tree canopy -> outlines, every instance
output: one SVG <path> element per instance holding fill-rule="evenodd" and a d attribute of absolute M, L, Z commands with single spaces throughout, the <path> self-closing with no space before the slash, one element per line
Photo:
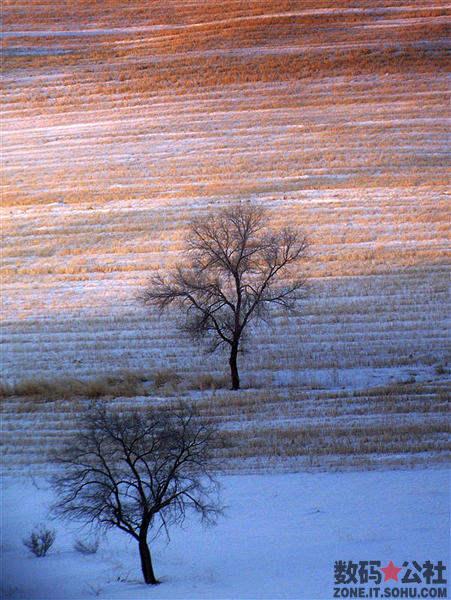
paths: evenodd
<path fill-rule="evenodd" d="M 183 522 L 190 508 L 199 513 L 204 522 L 213 523 L 221 511 L 218 494 L 218 485 L 213 472 L 214 440 L 215 431 L 210 425 L 201 421 L 192 407 L 139 408 L 122 413 L 106 408 L 104 404 L 96 403 L 81 417 L 78 430 L 68 445 L 52 458 L 58 469 L 52 480 L 52 485 L 57 497 L 53 510 L 57 516 L 66 517 L 106 529 L 116 527 L 133 537 L 138 542 L 143 575 L 146 583 L 156 584 L 147 538 L 150 530 L 155 534 L 163 527 L 166 531 L 171 524 Z"/>
<path fill-rule="evenodd" d="M 190 224 L 186 238 L 185 261 L 176 265 L 173 270 L 165 274 L 159 274 L 151 278 L 141 296 L 144 305 L 154 305 L 163 310 L 174 305 L 185 315 L 182 329 L 195 338 L 208 338 L 212 352 L 223 345 L 229 346 L 232 389 L 238 389 L 240 385 L 237 363 L 237 357 L 247 325 L 254 319 L 267 318 L 271 308 L 277 306 L 286 311 L 293 311 L 298 300 L 305 297 L 306 281 L 299 269 L 299 263 L 305 258 L 308 245 L 307 236 L 300 230 L 288 226 L 280 229 L 270 228 L 267 212 L 261 207 L 250 204 L 240 203 L 215 213 L 194 219 Z"/>

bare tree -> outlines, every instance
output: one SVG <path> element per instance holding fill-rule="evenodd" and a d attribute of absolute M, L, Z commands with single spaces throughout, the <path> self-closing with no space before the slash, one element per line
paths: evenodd
<path fill-rule="evenodd" d="M 221 512 L 218 496 L 218 485 L 212 473 L 213 442 L 214 434 L 212 427 L 201 422 L 192 407 L 156 409 L 136 409 L 125 414 L 109 411 L 101 404 L 94 404 L 81 418 L 79 430 L 66 448 L 53 457 L 59 469 L 51 482 L 58 499 L 52 507 L 56 515 L 80 520 L 85 524 L 108 528 L 116 527 L 130 535 L 138 542 L 142 571 L 145 582 L 149 584 L 159 583 L 154 574 L 147 534 L 152 530 L 155 535 L 163 528 L 167 531 L 171 524 L 183 522 L 188 509 L 192 508 L 199 513 L 204 522 L 212 524 Z"/>
<path fill-rule="evenodd" d="M 229 347 L 230 353 L 229 362 L 233 390 L 240 388 L 237 359 L 246 327 L 254 319 L 267 317 L 270 307 L 276 305 L 288 311 L 294 310 L 297 301 L 304 296 L 306 285 L 305 278 L 299 275 L 298 264 L 305 257 L 308 244 L 304 233 L 296 229 L 286 227 L 279 230 L 269 228 L 267 215 L 262 208 L 248 204 L 238 204 L 215 215 L 192 220 L 187 236 L 187 260 L 185 264 L 179 264 L 165 276 L 159 274 L 151 279 L 141 296 L 144 305 L 154 305 L 163 310 L 172 305 L 181 309 L 185 317 L 182 328 L 193 337 L 202 338 L 208 335 L 212 341 L 210 348 L 212 352 L 222 345 Z"/>

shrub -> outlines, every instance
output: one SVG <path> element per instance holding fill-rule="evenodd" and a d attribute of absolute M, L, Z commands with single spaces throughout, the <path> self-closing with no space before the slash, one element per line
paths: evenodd
<path fill-rule="evenodd" d="M 145 391 L 141 382 L 141 377 L 132 373 L 125 373 L 127 374 L 116 376 L 110 376 L 110 375 L 91 380 L 86 383 L 85 393 L 88 398 L 98 398 L 109 395 L 116 396 L 123 396 L 128 397 L 140 395 L 144 395 Z"/>
<path fill-rule="evenodd" d="M 229 387 L 229 379 L 226 375 L 216 376 L 209 374 L 203 374 L 201 375 L 195 376 L 190 379 L 190 387 L 193 389 L 200 390 L 200 391 L 221 389 Z"/>
<path fill-rule="evenodd" d="M 35 527 L 35 528 L 29 537 L 23 540 L 24 545 L 37 557 L 42 557 L 46 555 L 48 551 L 55 541 L 56 535 L 55 531 L 47 528 L 42 524 Z"/>
<path fill-rule="evenodd" d="M 52 384 L 47 381 L 43 379 L 27 379 L 15 384 L 14 387 L 14 393 L 19 396 L 50 396 L 53 392 L 53 388 Z"/>
<path fill-rule="evenodd" d="M 76 540 L 74 544 L 74 549 L 78 552 L 85 555 L 94 554 L 98 551 L 99 543 L 98 537 L 93 540 L 89 540 L 85 541 L 80 540 Z"/>
<path fill-rule="evenodd" d="M 6 382 L 0 382 L 0 397 L 5 397 L 13 395 L 14 391 L 14 390 L 13 386 Z"/>
<path fill-rule="evenodd" d="M 159 388 L 167 384 L 176 385 L 181 381 L 181 377 L 172 369 L 159 369 L 161 370 L 154 371 L 152 375 L 152 380 L 155 387 Z"/>
<path fill-rule="evenodd" d="M 444 365 L 440 364 L 439 364 L 434 367 L 435 373 L 435 374 L 439 376 L 446 375 L 448 374 L 448 370 Z"/>

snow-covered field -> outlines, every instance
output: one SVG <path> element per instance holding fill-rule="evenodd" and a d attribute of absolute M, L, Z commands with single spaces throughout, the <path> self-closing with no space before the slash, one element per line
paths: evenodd
<path fill-rule="evenodd" d="M 12 598 L 52 600 L 101 598 L 156 599 L 275 599 L 279 598 L 328 600 L 333 594 L 335 561 L 379 560 L 384 568 L 391 560 L 399 567 L 405 561 L 442 561 L 449 569 L 450 523 L 449 473 L 445 470 L 416 470 L 372 472 L 225 476 L 222 481 L 226 515 L 214 529 L 204 529 L 192 519 L 183 530 L 172 529 L 170 542 L 160 538 L 152 544 L 155 571 L 162 582 L 158 587 L 144 586 L 141 579 L 136 543 L 120 532 L 112 532 L 102 539 L 96 555 L 84 556 L 73 549 L 74 541 L 84 536 L 72 523 L 52 522 L 48 517 L 47 508 L 51 495 L 43 480 L 27 481 L 8 477 L 4 483 L 2 499 L 2 567 L 3 571 L 2 598 Z M 46 557 L 36 559 L 21 543 L 37 522 L 44 522 L 57 530 L 56 541 Z M 391 579 L 380 587 L 392 588 L 399 585 Z"/>

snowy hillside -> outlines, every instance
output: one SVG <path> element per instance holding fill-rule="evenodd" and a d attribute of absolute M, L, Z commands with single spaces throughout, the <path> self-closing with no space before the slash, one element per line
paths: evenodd
<path fill-rule="evenodd" d="M 311 299 L 302 307 L 303 321 L 278 318 L 273 328 L 257 330 L 244 363 L 248 386 L 255 386 L 254 373 L 268 385 L 275 371 L 288 369 L 293 380 L 311 383 L 304 369 L 339 371 L 359 367 L 372 368 L 446 366 L 448 221 L 446 161 L 448 89 L 445 66 L 447 13 L 438 2 L 360 2 L 357 9 L 345 2 L 170 2 L 58 2 L 58 10 L 40 0 L 32 0 L 24 11 L 14 2 L 4 2 L 3 179 L 2 231 L 3 377 L 8 382 L 38 377 L 103 375 L 123 369 L 133 371 L 172 368 L 181 374 L 223 372 L 222 358 L 206 358 L 177 335 L 173 321 L 147 314 L 134 298 L 150 273 L 181 260 L 186 222 L 194 215 L 211 212 L 235 199 L 250 199 L 269 208 L 274 226 L 290 224 L 304 228 L 312 240 L 311 258 L 304 268 L 312 283 Z"/>

